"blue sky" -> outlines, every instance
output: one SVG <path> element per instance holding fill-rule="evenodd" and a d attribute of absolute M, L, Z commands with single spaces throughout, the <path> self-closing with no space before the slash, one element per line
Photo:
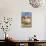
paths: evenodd
<path fill-rule="evenodd" d="M 32 16 L 32 12 L 22 12 L 21 15 L 24 16 Z"/>

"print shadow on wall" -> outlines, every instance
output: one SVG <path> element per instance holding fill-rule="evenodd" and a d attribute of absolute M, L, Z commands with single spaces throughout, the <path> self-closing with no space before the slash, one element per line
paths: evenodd
<path fill-rule="evenodd" d="M 32 27 L 32 12 L 22 12 L 21 15 L 21 27 Z"/>

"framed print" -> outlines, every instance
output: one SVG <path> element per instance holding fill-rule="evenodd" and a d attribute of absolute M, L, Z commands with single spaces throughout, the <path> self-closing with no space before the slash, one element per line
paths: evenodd
<path fill-rule="evenodd" d="M 32 12 L 22 12 L 21 15 L 21 26 L 24 27 L 32 27 Z"/>

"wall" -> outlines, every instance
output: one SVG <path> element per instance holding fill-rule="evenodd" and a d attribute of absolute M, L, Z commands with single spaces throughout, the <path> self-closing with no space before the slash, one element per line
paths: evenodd
<path fill-rule="evenodd" d="M 7 32 L 11 34 L 9 35 L 11 35 L 15 38 L 14 39 L 16 38 L 16 40 L 26 40 L 30 38 L 28 37 L 32 37 L 35 33 L 36 34 L 38 39 L 40 40 L 44 40 L 45 39 L 44 34 L 45 33 L 44 30 L 45 21 L 43 20 L 45 19 L 44 15 L 46 15 L 45 11 L 46 13 L 46 9 L 44 8 L 32 8 L 30 5 L 28 0 L 0 0 L 0 17 L 6 16 L 7 17 L 13 17 L 13 20 L 12 25 L 10 31 Z M 32 28 L 22 28 L 21 25 L 21 20 L 20 22 L 21 18 L 21 12 L 24 11 L 24 12 L 28 11 L 32 12 Z M 1 30 L 0 35 L 3 35 L 1 33 L 3 32 Z M 1 39 L 4 37 L 0 36 L 0 40 Z"/>
<path fill-rule="evenodd" d="M 44 31 L 45 29 L 44 33 L 44 37 L 46 40 L 46 14 L 45 16 L 45 22 L 44 27 L 45 25 Z"/>

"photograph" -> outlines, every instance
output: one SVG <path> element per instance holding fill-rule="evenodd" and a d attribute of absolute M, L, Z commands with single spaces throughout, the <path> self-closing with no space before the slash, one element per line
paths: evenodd
<path fill-rule="evenodd" d="M 32 12 L 22 12 L 21 15 L 21 26 L 24 27 L 32 27 Z"/>

